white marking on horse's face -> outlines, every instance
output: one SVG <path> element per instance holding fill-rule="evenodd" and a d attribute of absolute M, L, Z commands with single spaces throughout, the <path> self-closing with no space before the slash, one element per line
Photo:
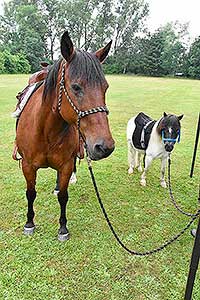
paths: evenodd
<path fill-rule="evenodd" d="M 168 128 L 170 135 L 172 132 L 172 128 L 170 127 Z"/>

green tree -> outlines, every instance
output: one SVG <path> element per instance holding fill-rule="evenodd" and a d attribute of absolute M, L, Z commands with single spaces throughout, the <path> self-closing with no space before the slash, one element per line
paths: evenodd
<path fill-rule="evenodd" d="M 188 58 L 188 76 L 195 78 L 200 79 L 200 35 L 199 37 L 195 39 L 195 40 L 192 44 L 189 51 Z"/>

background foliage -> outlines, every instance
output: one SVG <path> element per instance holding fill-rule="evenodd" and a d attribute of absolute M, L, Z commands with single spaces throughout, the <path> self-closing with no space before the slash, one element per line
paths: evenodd
<path fill-rule="evenodd" d="M 0 18 L 0 73 L 24 73 L 38 71 L 41 60 L 52 62 L 58 55 L 57 51 L 61 34 L 67 29 L 71 36 L 77 47 L 86 50 L 92 51 L 96 50 L 104 45 L 111 39 L 113 40 L 112 52 L 104 67 L 106 73 L 130 73 L 154 76 L 175 75 L 182 75 L 195 78 L 200 78 L 199 49 L 199 38 L 190 45 L 187 29 L 187 24 L 171 23 L 159 28 L 153 33 L 148 32 L 146 22 L 149 12 L 149 6 L 146 0 L 111 0 L 109 1 L 93 0 L 12 0 L 4 4 L 4 13 Z M 19 66 L 19 60 L 22 66 Z"/>

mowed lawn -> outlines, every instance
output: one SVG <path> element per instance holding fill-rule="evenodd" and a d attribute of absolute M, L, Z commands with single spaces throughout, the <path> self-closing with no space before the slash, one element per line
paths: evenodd
<path fill-rule="evenodd" d="M 36 222 L 37 227 L 34 235 L 29 237 L 22 234 L 26 218 L 27 206 L 25 194 L 25 181 L 18 164 L 11 157 L 15 135 L 15 120 L 10 117 L 16 103 L 15 95 L 26 86 L 28 75 L 0 76 L 0 186 L 1 190 L 0 203 L 0 300 L 76 300 L 179 300 L 183 299 L 193 244 L 194 240 L 188 231 L 177 241 L 161 252 L 148 257 L 135 257 L 125 252 L 117 243 L 108 227 L 97 202 L 87 167 L 86 161 L 82 161 L 78 169 L 78 183 L 69 187 L 68 223 L 71 239 L 64 243 L 57 241 L 59 206 L 56 197 L 51 194 L 55 183 L 56 171 L 49 169 L 39 170 L 37 181 L 37 198 L 35 202 Z M 142 111 L 156 119 L 160 117 L 164 111 L 169 113 L 184 114 L 182 122 L 181 143 L 176 145 L 172 158 L 172 185 L 176 199 L 184 210 L 193 212 L 197 209 L 198 188 L 200 173 L 200 148 L 197 155 L 194 176 L 191 180 L 189 175 L 193 151 L 198 114 L 200 107 L 200 81 L 180 79 L 151 78 L 128 76 L 106 76 L 110 86 L 107 95 L 107 104 L 110 110 L 109 120 L 113 136 L 116 142 L 116 149 L 110 157 L 102 161 L 94 162 L 93 166 L 102 199 L 108 214 L 117 232 L 127 246 L 136 251 L 145 251 L 157 247 L 180 231 L 190 220 L 176 211 L 170 202 L 168 191 L 159 186 L 160 162 L 155 160 L 149 171 L 146 189 L 139 185 L 140 174 L 136 172 L 131 176 L 127 174 L 126 124 L 130 117 Z M 193 293 L 193 300 L 200 300 L 200 275 L 198 270 Z"/>

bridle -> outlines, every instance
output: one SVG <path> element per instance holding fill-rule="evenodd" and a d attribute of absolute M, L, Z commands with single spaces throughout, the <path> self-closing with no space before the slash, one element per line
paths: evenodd
<path fill-rule="evenodd" d="M 62 97 L 62 93 L 64 92 L 66 98 L 70 104 L 73 109 L 76 113 L 78 117 L 77 121 L 77 125 L 79 133 L 82 137 L 82 135 L 80 131 L 80 120 L 84 117 L 88 116 L 88 115 L 100 112 L 104 112 L 109 115 L 109 111 L 106 105 L 104 106 L 98 106 L 94 108 L 89 109 L 84 111 L 79 110 L 73 102 L 68 93 L 65 86 L 65 67 L 66 63 L 65 61 L 62 65 L 61 77 L 59 89 L 58 102 L 58 109 L 59 113 L 61 111 Z"/>

